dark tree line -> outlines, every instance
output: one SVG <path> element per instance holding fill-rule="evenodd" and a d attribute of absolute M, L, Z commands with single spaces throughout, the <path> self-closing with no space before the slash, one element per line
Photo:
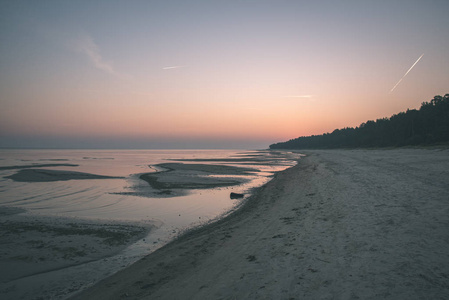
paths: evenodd
<path fill-rule="evenodd" d="M 387 118 L 378 119 L 375 121 L 370 120 L 355 128 L 350 127 L 341 129 L 337 129 L 330 133 L 296 138 L 291 140 L 270 145 L 270 149 L 320 149 L 343 148 L 372 147 L 389 147 L 415 145 L 429 145 L 449 142 L 449 93 L 444 96 L 436 96 L 429 102 L 423 102 L 419 110 L 414 109 L 399 113 Z"/>

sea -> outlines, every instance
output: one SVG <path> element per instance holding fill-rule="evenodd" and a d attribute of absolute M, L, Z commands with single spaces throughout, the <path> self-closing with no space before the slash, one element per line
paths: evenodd
<path fill-rule="evenodd" d="M 65 217 L 85 219 L 149 223 L 156 225 L 144 242 L 138 243 L 128 249 L 130 255 L 138 256 L 150 253 L 187 229 L 207 223 L 224 216 L 235 209 L 250 195 L 252 190 L 268 182 L 274 173 L 295 165 L 298 157 L 293 153 L 264 150 L 74 150 L 1 149 L 0 154 L 0 206 L 18 207 L 33 215 Z M 247 182 L 236 186 L 205 189 L 191 189 L 173 197 L 165 195 L 157 196 L 147 182 L 138 177 L 142 174 L 160 171 L 155 165 L 162 163 L 173 162 L 178 160 L 182 163 L 212 164 L 251 168 L 257 170 L 250 174 L 241 175 Z M 111 179 L 90 179 L 41 182 L 22 182 L 6 178 L 21 170 L 30 168 L 52 170 L 71 171 L 116 177 Z M 244 199 L 231 199 L 230 192 L 245 194 Z"/>
<path fill-rule="evenodd" d="M 157 250 L 187 230 L 210 223 L 223 217 L 235 210 L 250 197 L 254 189 L 268 182 L 275 173 L 295 165 L 300 155 L 295 153 L 265 150 L 77 150 L 0 149 L 0 218 L 5 211 L 16 211 L 27 219 L 61 220 L 67 224 L 75 223 L 102 224 L 112 223 L 140 225 L 146 228 L 151 228 L 146 236 L 135 241 L 117 254 L 86 262 L 66 265 L 65 267 L 34 274 L 0 285 L 0 290 L 8 295 L 31 295 L 44 299 L 65 299 L 74 293 L 126 267 L 146 255 Z M 189 181 L 191 176 L 196 183 L 204 177 L 210 182 L 222 178 L 240 183 L 232 186 L 210 187 L 198 189 L 181 185 L 184 189 L 175 191 L 159 190 L 140 178 L 142 174 L 156 175 L 170 170 L 159 165 L 166 163 L 199 165 L 200 172 L 192 166 L 187 166 L 170 179 Z M 231 175 L 219 172 L 215 174 L 210 171 L 229 169 L 227 166 L 244 168 L 251 171 Z M 245 195 L 242 199 L 233 199 L 229 196 L 232 192 Z M 28 287 L 18 291 L 17 286 Z M 108 178 L 95 177 L 91 174 L 103 176 Z M 72 174 L 83 175 L 71 178 Z M 45 180 L 39 178 L 44 173 Z M 70 174 L 66 178 L 60 174 Z"/>

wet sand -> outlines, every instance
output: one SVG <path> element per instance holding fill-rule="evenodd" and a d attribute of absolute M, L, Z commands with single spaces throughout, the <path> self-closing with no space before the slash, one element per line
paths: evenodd
<path fill-rule="evenodd" d="M 22 169 L 12 175 L 4 177 L 8 178 L 18 182 L 40 182 L 63 181 L 72 180 L 105 179 L 115 179 L 120 177 L 105 176 L 87 173 L 73 171 L 69 171 L 44 169 Z"/>
<path fill-rule="evenodd" d="M 86 284 L 120 269 L 120 266 L 111 267 L 107 260 L 118 254 L 131 244 L 146 236 L 153 227 L 152 223 L 148 224 L 99 220 L 85 220 L 74 218 L 42 216 L 27 213 L 24 209 L 0 206 L 0 299 L 63 299 Z M 116 256 L 115 261 L 120 262 L 120 258 Z"/>
<path fill-rule="evenodd" d="M 277 174 L 273 180 L 255 192 L 238 211 L 215 223 L 192 231 L 134 264 L 75 296 L 75 299 L 445 299 L 449 298 L 449 176 L 449 150 L 400 149 L 396 150 L 363 150 L 307 151 L 297 166 Z"/>
<path fill-rule="evenodd" d="M 182 190 L 195 189 L 207 189 L 219 187 L 226 187 L 239 185 L 249 181 L 237 176 L 248 175 L 258 171 L 257 169 L 220 165 L 196 164 L 170 163 L 164 163 L 153 166 L 163 171 L 142 174 L 139 178 L 149 183 L 152 188 L 156 189 L 169 194 L 172 194 L 172 189 Z"/>

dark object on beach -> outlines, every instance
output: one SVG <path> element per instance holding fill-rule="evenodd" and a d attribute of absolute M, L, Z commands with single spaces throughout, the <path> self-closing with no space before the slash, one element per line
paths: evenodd
<path fill-rule="evenodd" d="M 239 199 L 244 197 L 244 194 L 237 193 L 231 192 L 230 194 L 230 198 L 233 199 Z"/>
<path fill-rule="evenodd" d="M 248 261 L 252 262 L 256 260 L 256 257 L 253 255 L 249 255 L 247 258 Z"/>

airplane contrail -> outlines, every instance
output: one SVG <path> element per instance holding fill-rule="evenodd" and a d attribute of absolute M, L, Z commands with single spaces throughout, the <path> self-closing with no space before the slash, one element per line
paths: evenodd
<path fill-rule="evenodd" d="M 425 54 L 423 53 L 416 61 L 409 69 L 396 84 L 391 90 L 390 93 L 393 92 L 393 91 L 406 76 L 413 68 L 419 61 L 423 56 Z"/>
<path fill-rule="evenodd" d="M 180 65 L 178 66 L 171 66 L 163 67 L 162 69 L 164 70 L 175 69 L 187 67 L 184 65 Z"/>

